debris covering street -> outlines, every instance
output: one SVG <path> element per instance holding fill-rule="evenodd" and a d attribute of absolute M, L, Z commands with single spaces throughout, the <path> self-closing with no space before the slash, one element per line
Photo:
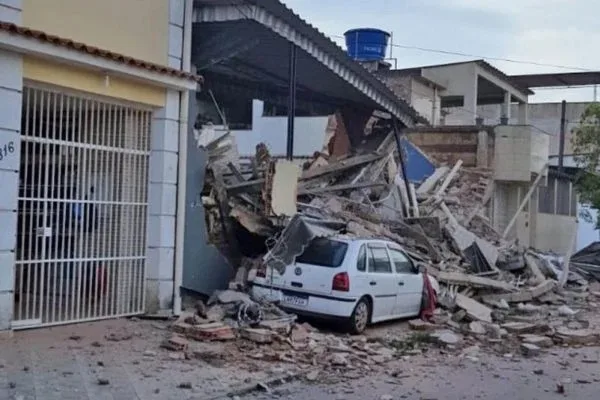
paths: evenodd
<path fill-rule="evenodd" d="M 0 399 L 88 399 L 112 398 L 135 399 L 225 399 L 237 396 L 243 399 L 377 399 L 388 394 L 394 399 L 437 399 L 488 398 L 540 399 L 565 398 L 556 392 L 557 383 L 563 385 L 568 398 L 587 400 L 596 398 L 599 373 L 600 347 L 555 347 L 543 350 L 539 356 L 525 358 L 516 346 L 504 354 L 490 353 L 485 345 L 470 345 L 454 350 L 420 341 L 397 342 L 394 359 L 367 372 L 357 369 L 352 377 L 325 374 L 314 368 L 308 368 L 304 374 L 296 375 L 297 368 L 292 364 L 274 361 L 258 360 L 247 362 L 242 358 L 231 357 L 226 353 L 206 355 L 204 359 L 173 357 L 175 353 L 160 347 L 160 340 L 168 334 L 168 321 L 135 321 L 122 319 L 15 333 L 15 338 L 2 341 L 4 351 L 0 356 Z M 368 340 L 378 341 L 396 335 L 412 335 L 407 322 L 395 322 L 373 327 L 366 336 Z M 111 332 L 124 338 L 119 341 L 108 341 Z M 73 333 L 81 337 L 79 341 L 68 339 Z M 103 345 L 94 347 L 94 341 Z"/>
<path fill-rule="evenodd" d="M 499 399 L 530 400 L 563 399 L 593 400 L 597 398 L 597 387 L 600 381 L 600 371 L 585 364 L 585 357 L 595 357 L 600 349 L 596 348 L 585 348 L 575 351 L 563 349 L 536 359 L 515 359 L 498 356 L 476 355 L 456 360 L 448 357 L 442 359 L 431 357 L 411 357 L 406 361 L 390 365 L 390 372 L 362 378 L 352 382 L 344 382 L 328 385 L 315 385 L 304 382 L 294 382 L 272 388 L 272 394 L 256 392 L 240 398 L 244 400 L 266 400 L 274 398 L 296 400 L 331 399 L 356 400 L 368 399 L 381 400 L 426 400 Z M 558 392 L 557 387 L 564 387 L 564 394 Z M 563 360 L 568 360 L 568 366 L 563 366 Z"/>

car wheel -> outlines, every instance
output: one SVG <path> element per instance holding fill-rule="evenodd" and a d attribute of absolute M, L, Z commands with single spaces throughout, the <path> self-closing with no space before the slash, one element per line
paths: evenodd
<path fill-rule="evenodd" d="M 369 322 L 370 318 L 371 311 L 371 307 L 370 303 L 367 298 L 361 298 L 355 307 L 349 322 L 349 328 L 352 333 L 357 334 L 361 334 L 366 328 Z"/>

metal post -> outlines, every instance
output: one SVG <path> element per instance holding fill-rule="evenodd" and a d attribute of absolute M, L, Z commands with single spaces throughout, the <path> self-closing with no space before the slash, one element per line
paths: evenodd
<path fill-rule="evenodd" d="M 287 141 L 287 158 L 291 161 L 293 159 L 294 135 L 294 125 L 296 101 L 296 63 L 297 49 L 295 43 L 290 43 L 289 73 L 289 91 L 288 108 Z"/>
<path fill-rule="evenodd" d="M 411 209 L 416 205 L 412 204 L 410 195 L 411 191 L 410 186 L 407 175 L 406 166 L 403 152 L 401 144 L 400 133 L 396 117 L 392 117 L 393 122 L 394 134 L 398 151 L 401 170 L 405 186 L 406 186 L 406 191 L 408 195 L 409 205 L 408 209 Z"/>
<path fill-rule="evenodd" d="M 563 169 L 564 157 L 565 137 L 566 131 L 565 133 L 566 127 L 566 101 L 564 100 L 562 101 L 561 110 L 560 132 L 559 145 L 559 153 L 558 164 L 559 170 L 561 173 Z"/>

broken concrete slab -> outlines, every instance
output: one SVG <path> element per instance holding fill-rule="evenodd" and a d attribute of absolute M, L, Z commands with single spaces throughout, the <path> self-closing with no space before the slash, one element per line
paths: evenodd
<path fill-rule="evenodd" d="M 514 291 L 517 289 L 512 284 L 497 280 L 456 272 L 432 271 L 431 273 L 438 281 L 450 284 L 479 287 L 508 291 Z M 498 300 L 503 297 L 498 297 Z"/>
<path fill-rule="evenodd" d="M 537 261 L 533 255 L 529 254 L 524 254 L 524 258 L 526 265 L 530 272 L 532 276 L 533 281 L 536 285 L 544 282 L 546 279 L 545 275 L 542 272 L 537 263 Z"/>
<path fill-rule="evenodd" d="M 541 353 L 541 349 L 540 347 L 533 344 L 527 343 L 522 343 L 520 346 L 521 352 L 527 357 L 533 357 L 537 356 Z"/>
<path fill-rule="evenodd" d="M 550 337 L 546 336 L 528 334 L 524 334 L 519 336 L 523 342 L 523 343 L 527 343 L 535 345 L 543 348 L 547 348 L 551 347 L 555 344 L 554 343 Z"/>
<path fill-rule="evenodd" d="M 454 345 L 458 344 L 461 340 L 460 336 L 452 332 L 448 331 L 443 331 L 435 335 L 439 343 L 446 345 Z"/>
<path fill-rule="evenodd" d="M 484 325 L 480 322 L 478 321 L 474 321 L 469 324 L 469 328 L 470 332 L 476 335 L 482 335 L 486 333 L 486 329 Z"/>
<path fill-rule="evenodd" d="M 484 305 L 466 296 L 459 294 L 457 294 L 455 298 L 456 305 L 460 308 L 466 311 L 468 316 L 473 319 L 481 321 L 490 323 L 493 321 L 491 316 L 492 310 Z"/>
<path fill-rule="evenodd" d="M 528 302 L 539 297 L 548 292 L 552 291 L 556 286 L 556 281 L 551 280 L 547 280 L 542 283 L 532 288 L 527 288 L 513 293 L 489 295 L 482 296 L 482 300 L 486 302 L 491 301 L 498 301 L 503 300 L 509 303 L 517 303 Z"/>
<path fill-rule="evenodd" d="M 554 336 L 556 338 L 563 343 L 567 344 L 576 345 L 586 345 L 595 344 L 599 342 L 600 336 L 600 332 L 589 329 L 572 330 L 567 328 L 558 328 Z"/>
<path fill-rule="evenodd" d="M 565 305 L 563 305 L 559 307 L 558 310 L 559 315 L 568 317 L 576 315 L 577 313 L 569 307 Z"/>
<path fill-rule="evenodd" d="M 522 334 L 530 333 L 543 332 L 548 330 L 548 326 L 545 324 L 540 324 L 524 322 L 508 322 L 501 325 L 501 327 L 509 332 L 513 333 Z"/>

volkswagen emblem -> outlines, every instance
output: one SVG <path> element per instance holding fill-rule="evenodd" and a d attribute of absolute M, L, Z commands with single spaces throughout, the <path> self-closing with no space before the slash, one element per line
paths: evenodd
<path fill-rule="evenodd" d="M 300 276 L 302 273 L 302 269 L 300 267 L 296 267 L 294 271 L 294 272 L 296 276 Z"/>

